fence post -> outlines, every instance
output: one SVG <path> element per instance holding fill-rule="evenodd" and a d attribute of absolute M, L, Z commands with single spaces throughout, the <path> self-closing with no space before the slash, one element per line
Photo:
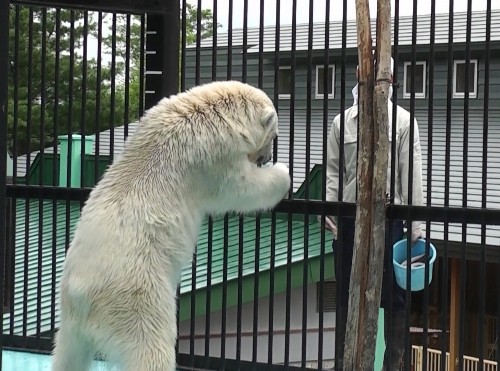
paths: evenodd
<path fill-rule="evenodd" d="M 147 53 L 146 58 L 145 108 L 147 109 L 153 106 L 164 97 L 178 93 L 179 86 L 179 49 L 180 27 L 180 7 L 179 2 L 173 1 L 167 1 L 165 14 L 157 15 L 147 15 L 146 48 L 147 51 L 154 51 L 154 54 Z"/>
<path fill-rule="evenodd" d="M 8 66 L 9 60 L 8 56 L 9 46 L 9 14 L 10 4 L 9 0 L 4 0 L 0 2 L 0 188 L 0 278 L 3 288 L 5 281 L 5 265 L 6 261 L 5 259 L 7 247 L 6 244 L 6 196 L 7 149 L 7 131 L 8 119 L 7 115 L 8 101 Z M 3 326 L 0 326 L 0 349 L 1 351 L 3 340 Z M 0 289 L 0 300 L 3 309 L 4 297 L 4 290 Z M 0 350 L 0 370 L 2 362 L 2 353 Z"/>

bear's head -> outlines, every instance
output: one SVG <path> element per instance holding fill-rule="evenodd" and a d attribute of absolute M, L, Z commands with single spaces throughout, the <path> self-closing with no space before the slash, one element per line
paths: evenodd
<path fill-rule="evenodd" d="M 272 150 L 273 140 L 278 136 L 278 116 L 272 101 L 264 91 L 248 84 L 237 81 L 216 81 L 193 87 L 186 92 L 167 100 L 162 104 L 158 104 L 161 115 L 157 121 L 166 123 L 164 111 L 170 112 L 169 121 L 173 116 L 172 125 L 173 131 L 184 131 L 196 134 L 190 140 L 196 142 L 195 146 L 203 149 L 200 154 L 219 152 L 220 156 L 237 158 L 241 155 L 247 157 L 250 162 L 259 166 L 268 162 L 272 157 Z M 186 139 L 182 144 L 190 146 Z"/>
<path fill-rule="evenodd" d="M 247 84 L 234 82 L 238 88 L 239 92 L 233 97 L 237 107 L 236 112 L 239 117 L 234 117 L 235 121 L 241 123 L 238 126 L 239 133 L 244 142 L 247 144 L 246 148 L 249 161 L 260 166 L 266 163 L 272 159 L 272 148 L 274 139 L 278 136 L 278 116 L 272 101 L 264 91 Z"/>

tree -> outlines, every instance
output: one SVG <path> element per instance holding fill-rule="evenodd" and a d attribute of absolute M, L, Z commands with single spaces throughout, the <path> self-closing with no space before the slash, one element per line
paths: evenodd
<path fill-rule="evenodd" d="M 344 368 L 351 370 L 373 370 L 378 320 L 378 311 L 380 302 L 385 248 L 386 192 L 389 145 L 388 134 L 388 95 L 390 76 L 391 24 L 390 15 L 390 0 L 377 0 L 377 23 L 375 60 L 372 54 L 372 41 L 368 0 L 356 0 L 356 13 L 357 25 L 360 81 L 364 82 L 359 94 L 359 143 L 360 147 L 358 155 L 358 199 L 356 211 L 356 221 L 355 240 L 349 294 L 349 311 L 347 323 L 348 331 L 344 346 Z"/>
<path fill-rule="evenodd" d="M 140 84 L 141 29 L 139 16 L 133 16 L 104 14 L 101 20 L 96 12 L 31 8 L 11 5 L 9 28 L 9 62 L 8 146 L 12 154 L 17 156 L 52 145 L 56 136 L 72 133 L 83 133 L 87 135 L 135 121 L 139 118 Z M 187 9 L 186 26 L 188 44 L 196 40 L 197 8 L 189 4 Z M 214 31 L 211 10 L 202 10 L 202 37 L 210 37 Z M 98 60 L 96 49 L 99 29 L 102 33 L 102 61 Z M 126 60 L 127 48 L 130 54 L 127 77 Z M 114 41 L 110 32 L 114 22 L 116 34 Z M 83 47 L 86 39 L 88 47 L 86 58 Z M 130 42 L 125 36 L 130 27 Z M 126 110 L 126 91 L 128 91 L 128 106 Z"/>

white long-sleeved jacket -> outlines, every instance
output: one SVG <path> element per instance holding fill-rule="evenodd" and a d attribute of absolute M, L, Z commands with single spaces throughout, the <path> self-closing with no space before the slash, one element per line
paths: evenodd
<path fill-rule="evenodd" d="M 413 160 L 413 173 L 410 178 L 409 169 L 409 152 L 412 147 L 410 140 L 410 113 L 401 107 L 397 105 L 396 132 L 395 191 L 395 204 L 423 205 L 422 178 L 422 160 L 418 126 L 414 119 Z M 345 110 L 344 144 L 343 195 L 343 202 L 356 202 L 357 137 L 358 106 L 357 104 Z M 339 185 L 340 125 L 341 114 L 334 118 L 328 139 L 327 156 L 327 201 L 338 201 Z M 388 101 L 390 150 L 392 147 L 392 115 L 393 111 L 392 102 Z M 389 154 L 387 185 L 387 193 L 390 193 L 391 167 L 391 152 Z M 412 201 L 408 200 L 409 180 L 412 179 Z M 420 223 L 414 222 L 411 229 L 420 228 Z"/>

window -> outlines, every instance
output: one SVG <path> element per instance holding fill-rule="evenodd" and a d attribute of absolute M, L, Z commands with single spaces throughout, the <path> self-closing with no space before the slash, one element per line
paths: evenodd
<path fill-rule="evenodd" d="M 325 280 L 323 286 L 323 296 L 322 294 L 323 300 L 323 313 L 336 312 L 336 281 L 330 280 Z M 317 281 L 316 286 L 316 313 L 319 313 L 321 309 L 320 304 L 320 299 L 321 283 Z"/>
<path fill-rule="evenodd" d="M 466 75 L 466 62 L 463 60 L 456 60 L 454 63 L 453 88 L 453 97 L 458 98 L 465 97 L 465 84 L 467 76 Z M 468 81 L 468 89 L 470 98 L 477 98 L 477 60 L 470 60 L 469 68 Z"/>
<path fill-rule="evenodd" d="M 426 98 L 426 61 L 416 61 L 415 64 L 414 82 L 415 84 L 415 98 Z M 403 98 L 411 98 L 412 88 L 411 82 L 412 62 L 404 62 L 404 83 Z"/>
<path fill-rule="evenodd" d="M 279 70 L 278 81 L 278 97 L 281 99 L 289 99 L 291 94 L 292 87 L 291 80 L 291 67 L 289 66 L 280 66 Z"/>
<path fill-rule="evenodd" d="M 324 98 L 324 88 L 325 70 L 324 65 L 316 65 L 316 88 L 315 95 L 318 100 Z M 328 67 L 328 74 L 327 78 L 328 84 L 328 91 L 327 91 L 329 100 L 334 98 L 334 90 L 335 68 L 333 64 Z"/>

